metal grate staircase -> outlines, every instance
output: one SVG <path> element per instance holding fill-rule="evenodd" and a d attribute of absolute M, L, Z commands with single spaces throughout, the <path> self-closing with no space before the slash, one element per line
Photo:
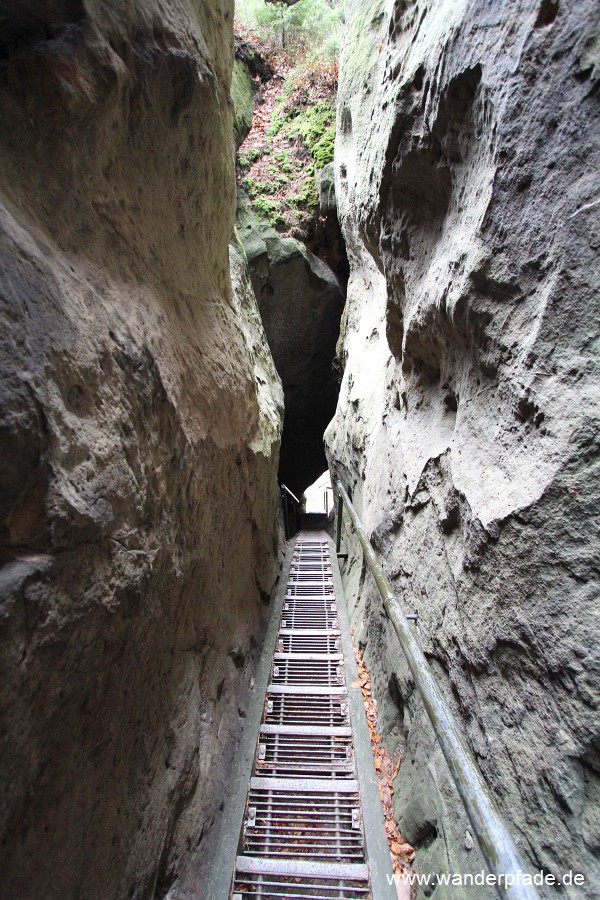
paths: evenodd
<path fill-rule="evenodd" d="M 364 715 L 362 708 L 350 703 L 329 540 L 324 533 L 303 532 L 296 538 L 289 572 L 246 802 L 231 892 L 232 900 L 289 897 L 317 900 L 364 898 L 373 896 L 371 873 L 365 841 L 363 806 L 357 771 L 351 712 Z"/>

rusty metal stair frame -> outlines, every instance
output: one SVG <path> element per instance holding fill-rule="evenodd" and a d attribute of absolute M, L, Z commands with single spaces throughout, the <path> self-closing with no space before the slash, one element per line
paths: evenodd
<path fill-rule="evenodd" d="M 334 546 L 325 533 L 300 532 L 286 560 L 287 570 L 274 609 L 255 685 L 255 698 L 233 791 L 224 813 L 220 844 L 207 890 L 209 900 L 292 897 L 322 900 L 365 898 L 384 900 L 397 896 L 391 880 L 391 867 L 368 732 Z"/>

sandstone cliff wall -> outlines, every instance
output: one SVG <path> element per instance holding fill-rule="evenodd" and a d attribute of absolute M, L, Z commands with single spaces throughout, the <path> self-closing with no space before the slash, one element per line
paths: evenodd
<path fill-rule="evenodd" d="M 1 489 L 0 648 L 0 894 L 13 898 L 135 898 L 163 896 L 190 852 L 208 835 L 226 791 L 229 762 L 240 729 L 264 608 L 276 571 L 276 474 L 283 399 L 246 273 L 234 250 L 232 291 L 228 252 L 235 202 L 230 82 L 233 47 L 231 0 L 135 0 L 125 3 L 41 1 L 6 5 L 0 17 L 0 255 Z"/>
<path fill-rule="evenodd" d="M 600 846 L 598 597 L 599 593 L 598 336 L 600 284 L 600 13 L 595 2 L 395 2 L 351 3 L 341 63 L 336 170 L 338 204 L 352 269 L 339 351 L 345 370 L 337 413 L 326 435 L 332 469 L 345 480 L 407 611 L 419 613 L 418 636 L 532 870 L 584 872 L 586 890 L 565 889 L 564 896 L 594 896 Z M 482 864 L 434 736 L 353 537 L 346 536 L 351 555 L 345 571 L 357 637 L 365 644 L 388 740 L 406 755 L 396 786 L 397 814 L 406 838 L 420 847 L 416 862 L 422 871 L 477 871 Z"/>

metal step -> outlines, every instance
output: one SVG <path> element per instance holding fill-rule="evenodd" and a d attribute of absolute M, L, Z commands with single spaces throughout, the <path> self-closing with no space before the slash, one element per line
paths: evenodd
<path fill-rule="evenodd" d="M 293 653 L 310 652 L 340 652 L 340 630 L 296 629 L 292 631 L 281 632 L 279 638 L 276 649 L 277 652 Z"/>
<path fill-rule="evenodd" d="M 295 777 L 300 773 L 309 777 L 351 777 L 353 773 L 352 735 L 350 728 L 334 728 L 320 729 L 314 726 L 300 730 L 300 726 L 281 725 L 277 726 L 265 725 L 261 727 L 255 771 L 262 775 L 273 775 Z"/>
<path fill-rule="evenodd" d="M 333 689 L 328 689 L 324 692 L 316 693 L 311 686 L 298 686 L 272 685 L 265 706 L 264 723 L 299 725 L 312 724 L 322 727 L 341 725 L 349 723 L 349 710 L 344 688 L 340 688 L 338 693 L 333 693 Z"/>
<path fill-rule="evenodd" d="M 280 897 L 308 898 L 312 900 L 350 900 L 369 897 L 369 868 L 364 864 L 325 863 L 307 860 L 276 860 L 260 857 L 238 856 L 236 862 L 236 874 L 233 889 L 232 900 L 241 900 L 246 897 L 259 897 L 263 898 Z"/>
<path fill-rule="evenodd" d="M 297 584 L 293 582 L 288 582 L 286 590 L 286 597 L 289 598 L 301 597 L 305 599 L 313 599 L 325 596 L 330 596 L 334 594 L 333 583 L 309 583 Z"/>

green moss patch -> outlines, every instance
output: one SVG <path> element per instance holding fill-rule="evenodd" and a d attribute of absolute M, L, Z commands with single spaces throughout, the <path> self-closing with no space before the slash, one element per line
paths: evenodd
<path fill-rule="evenodd" d="M 255 209 L 267 217 L 270 223 L 281 232 L 302 238 L 309 232 L 318 210 L 318 194 L 315 182 L 315 172 L 333 160 L 335 136 L 335 101 L 337 82 L 336 67 L 295 70 L 288 67 L 278 81 L 273 81 L 262 90 L 255 112 L 252 130 L 240 150 L 238 158 L 238 182 L 247 193 Z"/>

